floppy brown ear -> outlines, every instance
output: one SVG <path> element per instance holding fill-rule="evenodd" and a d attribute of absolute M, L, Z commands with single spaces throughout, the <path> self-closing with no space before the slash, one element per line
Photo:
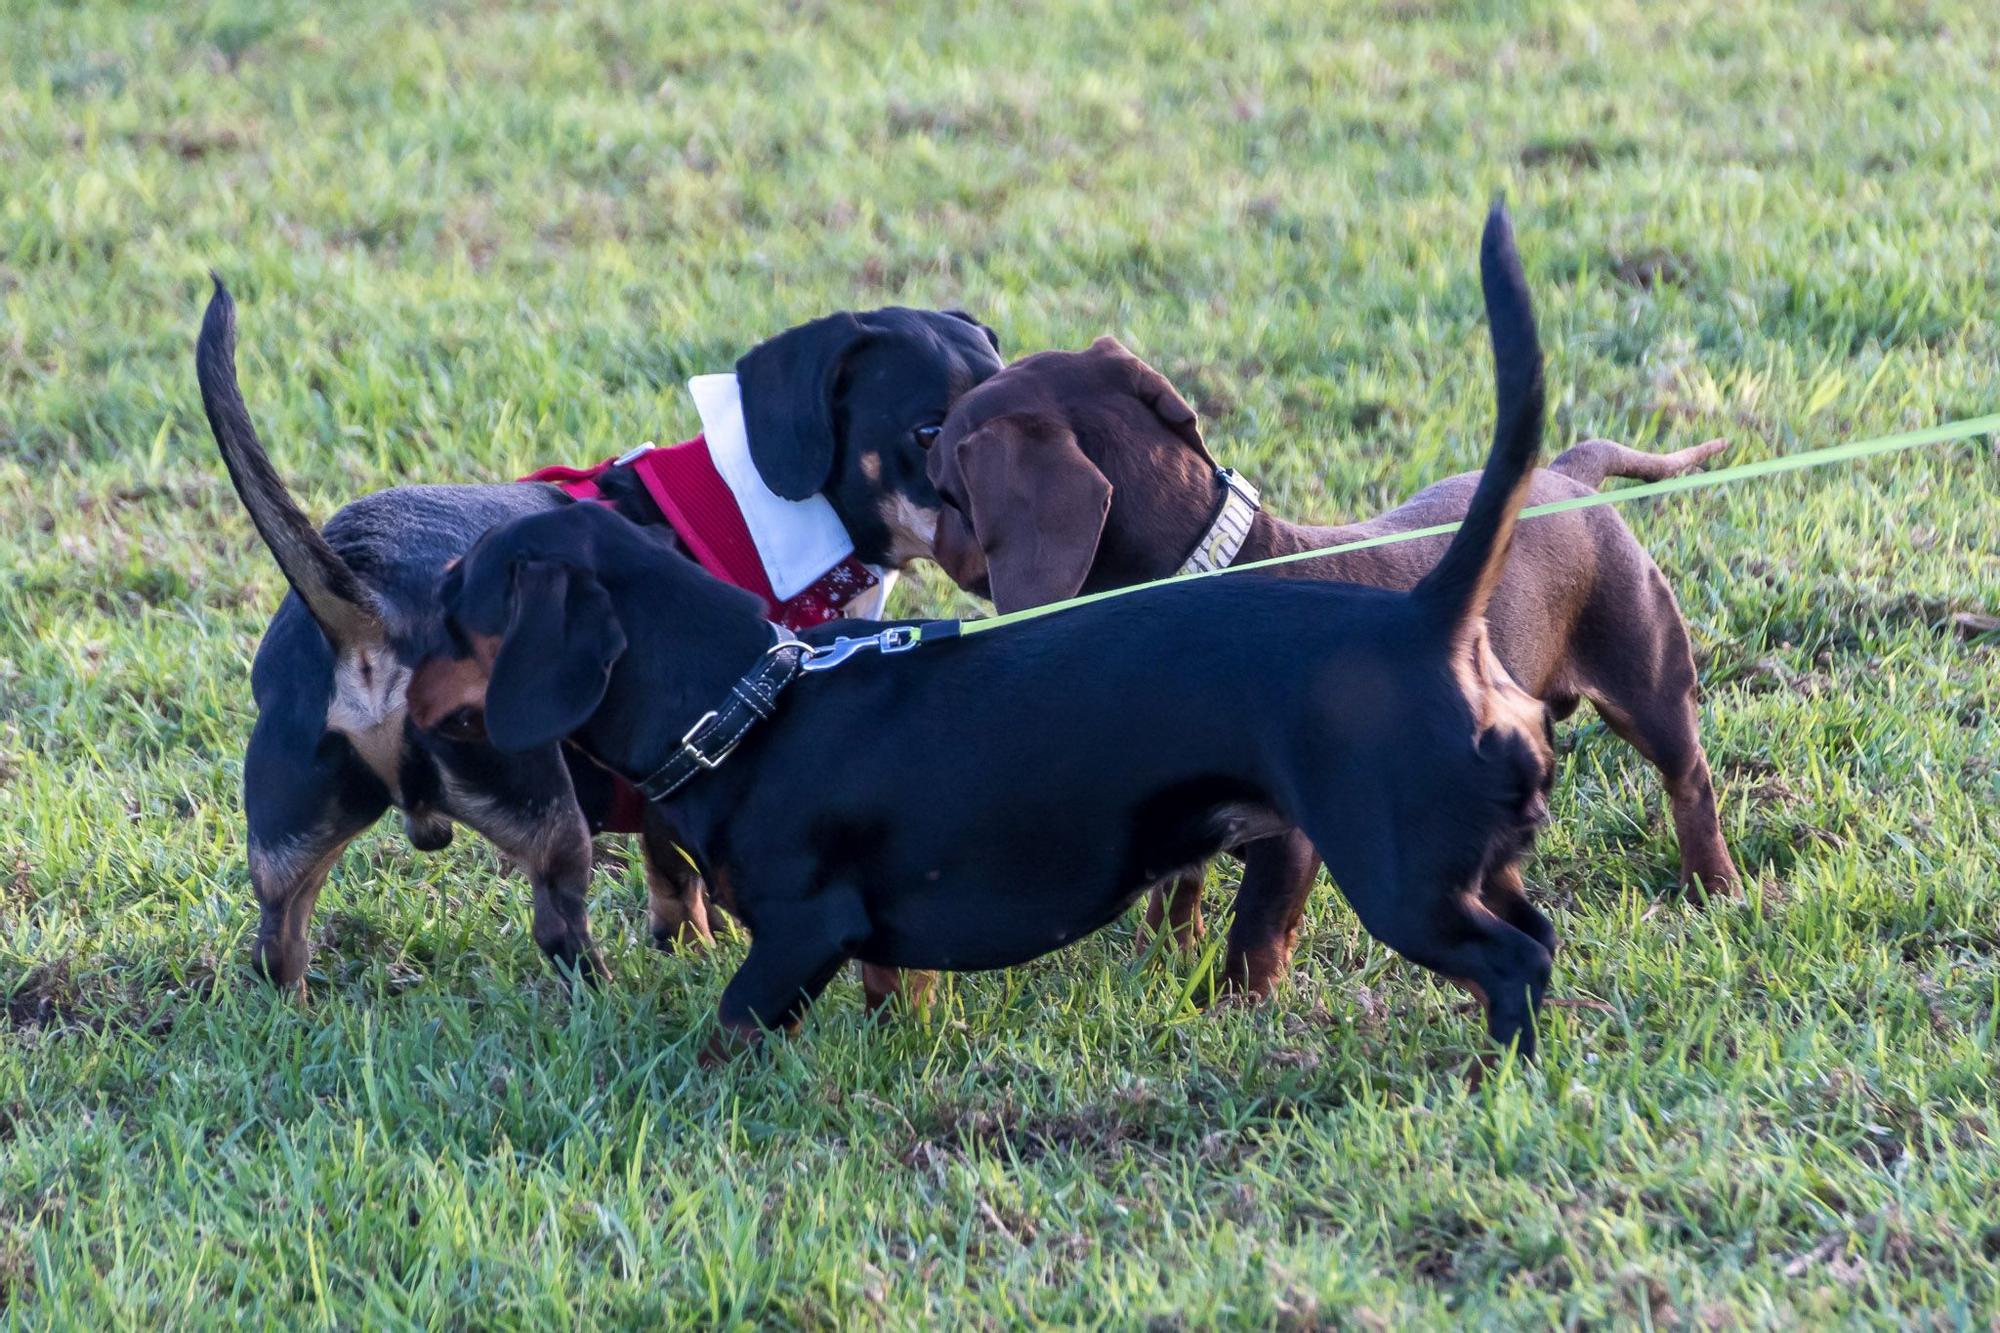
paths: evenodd
<path fill-rule="evenodd" d="M 1197 414 L 1163 375 L 1126 348 L 1115 337 L 1104 335 L 1095 340 L 1088 351 L 1116 366 L 1125 386 L 1134 396 L 1147 405 L 1163 424 L 1192 448 L 1213 468 L 1216 464 L 1206 447 L 1199 427 Z"/>
<path fill-rule="evenodd" d="M 971 510 L 972 528 L 986 557 L 992 600 L 1002 613 L 1075 596 L 1089 574 L 1109 510 L 1113 486 L 1079 448 L 1075 436 L 1064 423 L 1039 415 L 1017 414 L 993 419 L 958 442 L 956 458 Z"/>
<path fill-rule="evenodd" d="M 623 652 L 627 642 L 605 589 L 590 572 L 551 561 L 523 561 L 512 567 L 510 619 L 491 670 L 484 706 L 487 741 L 502 752 L 520 752 L 551 744 L 575 732 L 595 713 L 607 688 L 611 666 Z"/>

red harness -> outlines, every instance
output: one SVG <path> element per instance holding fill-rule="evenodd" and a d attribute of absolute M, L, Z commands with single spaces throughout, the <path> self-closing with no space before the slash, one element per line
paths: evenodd
<path fill-rule="evenodd" d="M 777 598 L 736 500 L 715 465 L 705 438 L 699 435 L 686 443 L 625 456 L 672 528 L 701 565 L 722 580 L 761 597 L 768 618 L 795 632 L 842 617 L 846 605 L 880 581 L 852 553 L 803 590 L 781 603 Z M 577 500 L 601 500 L 596 479 L 621 460 L 611 459 L 589 469 L 547 466 L 520 480 L 554 484 Z M 631 786 L 619 778 L 607 832 L 638 832 L 645 801 Z"/>

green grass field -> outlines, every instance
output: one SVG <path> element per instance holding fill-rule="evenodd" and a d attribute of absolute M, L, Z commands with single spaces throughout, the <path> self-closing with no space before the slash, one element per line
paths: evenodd
<path fill-rule="evenodd" d="M 1278 512 L 1330 520 L 1370 512 L 1482 457 L 1492 403 L 1474 249 L 1488 197 L 1507 190 L 1543 322 L 1558 447 L 1592 433 L 1664 449 L 1726 434 L 1739 461 L 2000 410 L 2000 15 L 1980 3 L 1138 5 L 584 4 L 0 4 L 0 1206 L 0 1322 L 22 1327 L 888 1325 L 1899 1324 L 2000 1328 L 2000 654 L 1953 618 L 2000 610 L 2000 447 L 1990 438 L 1636 507 L 1627 516 L 1677 588 L 1702 659 L 1705 732 L 1746 897 L 1702 914 L 1673 901 L 1674 848 L 1658 780 L 1588 709 L 1564 728 L 1555 821 L 1527 873 L 1564 937 L 1555 993 L 1601 1003 L 1546 1012 L 1542 1064 L 1466 1082 L 1484 1037 L 1458 996 L 1368 941 L 1330 888 L 1317 895 L 1295 978 L 1268 1007 L 1204 1012 L 1198 962 L 1135 959 L 1132 921 L 1029 968 L 951 980 L 933 1020 L 872 1027 L 844 978 L 792 1039 L 716 1073 L 695 1064 L 741 938 L 702 958 L 646 949 L 640 872 L 609 839 L 591 907 L 618 980 L 571 1002 L 528 937 L 526 890 L 475 837 L 419 858 L 390 821 L 349 850 L 320 906 L 309 999 L 278 998 L 246 973 L 251 907 L 237 800 L 251 651 L 284 586 L 229 489 L 200 413 L 190 352 L 212 265 L 241 301 L 244 386 L 275 456 L 316 515 L 392 481 L 499 478 L 695 431 L 682 382 L 790 323 L 843 306 L 963 303 L 1019 353 L 1115 333 L 1180 384 L 1221 458 L 1252 473 Z M 929 579 L 904 605 L 971 608 Z"/>

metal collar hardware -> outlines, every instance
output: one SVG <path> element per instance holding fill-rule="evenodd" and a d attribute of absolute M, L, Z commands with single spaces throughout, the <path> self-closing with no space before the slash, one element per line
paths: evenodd
<path fill-rule="evenodd" d="M 1227 568 L 1241 551 L 1260 506 L 1260 491 L 1232 469 L 1217 469 L 1217 477 L 1224 485 L 1224 496 L 1215 518 L 1177 572 L 1182 575 L 1206 572 Z"/>

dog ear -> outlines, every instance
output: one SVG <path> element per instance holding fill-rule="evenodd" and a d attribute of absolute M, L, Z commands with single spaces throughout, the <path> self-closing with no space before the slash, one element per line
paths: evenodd
<path fill-rule="evenodd" d="M 1113 486 L 1082 451 L 1067 424 L 1043 416 L 1019 414 L 993 419 L 958 442 L 955 459 L 966 491 L 974 532 L 986 557 L 991 597 L 1002 613 L 1075 596 L 1089 574 L 1110 507 Z"/>
<path fill-rule="evenodd" d="M 1113 364 L 1122 383 L 1132 395 L 1148 406 L 1161 423 L 1196 451 L 1211 468 L 1218 466 L 1207 449 L 1199 427 L 1197 414 L 1163 375 L 1123 346 L 1115 337 L 1105 334 L 1094 341 L 1088 352 Z"/>
<path fill-rule="evenodd" d="M 590 572 L 554 562 L 536 560 L 517 563 L 512 569 L 510 619 L 492 666 L 485 698 L 485 719 L 488 742 L 503 752 L 521 752 L 557 742 L 581 727 L 597 709 L 607 688 L 611 667 L 626 648 L 626 639 L 605 589 Z"/>
<path fill-rule="evenodd" d="M 837 445 L 833 405 L 842 372 L 851 355 L 872 335 L 852 313 L 840 313 L 790 329 L 753 348 L 735 363 L 751 458 L 766 485 L 783 498 L 801 501 L 823 490 L 832 475 Z"/>
<path fill-rule="evenodd" d="M 972 325 L 983 334 L 996 354 L 1001 352 L 1000 342 L 995 331 L 967 311 L 954 307 L 943 311 L 947 315 Z"/>

